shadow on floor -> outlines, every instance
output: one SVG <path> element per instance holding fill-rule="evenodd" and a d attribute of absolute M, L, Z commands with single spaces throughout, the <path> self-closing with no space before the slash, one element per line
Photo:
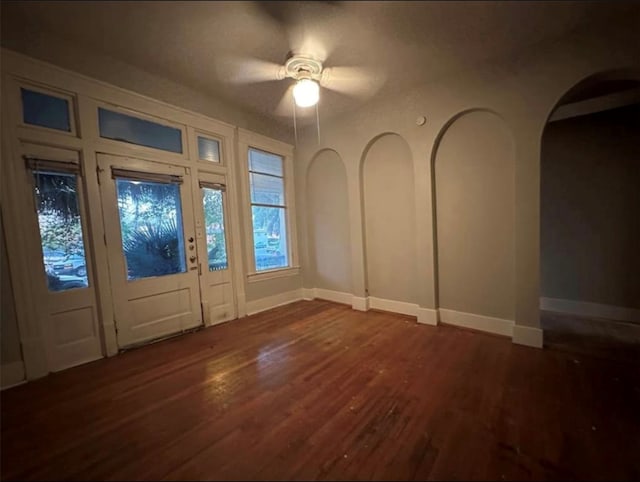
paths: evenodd
<path fill-rule="evenodd" d="M 638 324 L 609 320 L 600 318 L 590 318 L 547 311 L 541 311 L 541 325 L 544 331 L 544 343 L 545 347 L 578 354 L 588 355 L 600 358 L 622 362 L 636 363 L 640 362 L 640 325 Z"/>

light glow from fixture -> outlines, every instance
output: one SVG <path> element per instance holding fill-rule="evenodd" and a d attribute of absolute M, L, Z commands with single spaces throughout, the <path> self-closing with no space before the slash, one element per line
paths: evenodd
<path fill-rule="evenodd" d="M 293 95 L 296 105 L 300 107 L 309 107 L 315 105 L 319 99 L 319 86 L 317 82 L 311 79 L 305 78 L 298 80 L 293 90 Z"/>

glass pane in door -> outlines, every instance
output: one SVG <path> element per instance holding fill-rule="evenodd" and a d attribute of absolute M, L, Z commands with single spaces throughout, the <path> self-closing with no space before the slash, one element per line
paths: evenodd
<path fill-rule="evenodd" d="M 125 256 L 128 280 L 131 280 L 186 272 L 186 266 L 180 193 L 180 186 L 176 184 L 118 178 L 116 184 L 123 250 Z"/>
<path fill-rule="evenodd" d="M 225 239 L 224 210 L 223 191 L 204 187 L 202 188 L 203 202 L 203 206 L 205 218 L 207 247 L 208 267 L 209 271 L 217 271 L 227 269 L 228 265 L 226 243 Z"/>
<path fill-rule="evenodd" d="M 88 286 L 87 269 L 77 188 L 77 178 L 76 174 L 34 171 L 35 196 L 44 265 L 47 277 L 47 284 L 50 291 L 63 291 L 75 288 L 83 288 Z"/>

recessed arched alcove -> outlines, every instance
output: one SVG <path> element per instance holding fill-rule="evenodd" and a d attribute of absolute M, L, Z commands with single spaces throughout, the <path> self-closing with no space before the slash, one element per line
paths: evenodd
<path fill-rule="evenodd" d="M 458 114 L 447 123 L 438 138 L 433 157 L 436 244 L 438 308 L 506 320 L 515 320 L 515 168 L 514 145 L 510 131 L 502 118 L 494 112 L 484 109 L 473 109 Z"/>
<path fill-rule="evenodd" d="M 326 149 L 316 154 L 308 167 L 306 196 L 307 196 L 308 232 L 309 254 L 316 288 L 350 293 L 352 288 L 351 277 L 351 248 L 347 173 L 343 162 L 337 151 Z"/>
<path fill-rule="evenodd" d="M 364 228 L 366 279 L 366 283 L 369 296 L 382 299 L 413 303 L 417 302 L 416 270 L 415 195 L 413 162 L 410 147 L 404 138 L 394 133 L 386 133 L 375 138 L 369 143 L 362 160 L 361 171 Z"/>

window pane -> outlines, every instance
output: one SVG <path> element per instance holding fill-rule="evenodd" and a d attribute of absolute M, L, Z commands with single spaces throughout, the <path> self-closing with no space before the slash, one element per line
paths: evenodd
<path fill-rule="evenodd" d="M 36 171 L 34 174 L 36 202 L 44 265 L 47 276 L 48 287 L 50 291 L 62 291 L 74 288 L 88 287 L 87 271 L 81 219 L 77 193 L 77 178 L 75 174 L 66 174 Z"/>
<path fill-rule="evenodd" d="M 99 128 L 101 137 L 135 144 L 178 153 L 182 153 L 182 138 L 180 129 L 175 128 L 101 108 L 99 108 Z"/>
<path fill-rule="evenodd" d="M 263 204 L 278 205 L 282 206 L 285 205 L 284 188 L 284 184 L 282 178 L 259 174 L 250 173 L 251 202 Z"/>
<path fill-rule="evenodd" d="M 219 142 L 215 140 L 206 138 L 204 137 L 198 136 L 198 147 L 199 159 L 206 160 L 219 163 L 220 161 Z"/>
<path fill-rule="evenodd" d="M 23 111 L 23 122 L 27 124 L 35 125 L 69 132 L 71 131 L 69 111 L 69 102 L 65 99 L 21 88 L 21 92 Z"/>
<path fill-rule="evenodd" d="M 208 267 L 209 271 L 214 271 L 223 270 L 228 268 L 226 244 L 225 241 L 225 233 L 223 203 L 223 192 L 219 190 L 207 188 L 202 188 L 205 220 L 207 245 Z"/>
<path fill-rule="evenodd" d="M 286 267 L 288 266 L 287 252 L 286 217 L 285 208 L 281 208 L 254 206 L 252 208 L 254 251 L 256 264 L 256 271 Z"/>
<path fill-rule="evenodd" d="M 257 172 L 275 175 L 283 177 L 283 161 L 281 157 L 277 155 L 254 149 L 249 149 L 249 170 Z"/>
<path fill-rule="evenodd" d="M 169 275 L 186 271 L 185 253 L 180 195 L 180 186 L 173 184 L 123 179 L 117 179 L 116 183 L 123 249 L 125 256 L 129 280 L 156 276 Z"/>

